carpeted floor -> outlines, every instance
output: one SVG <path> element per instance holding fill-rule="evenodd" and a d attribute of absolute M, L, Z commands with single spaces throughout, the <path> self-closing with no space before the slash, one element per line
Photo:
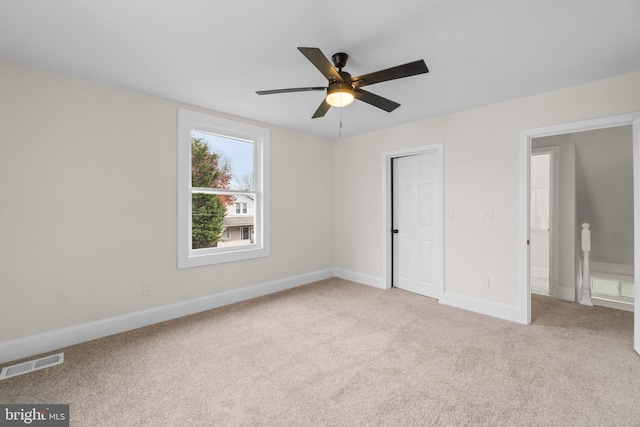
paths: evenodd
<path fill-rule="evenodd" d="M 335 278 L 281 293 L 63 349 L 66 363 L 0 382 L 0 403 L 70 403 L 71 426 L 231 426 L 240 425 L 315 426 L 466 426 L 640 426 L 640 357 L 632 349 L 633 314 L 600 307 L 586 307 L 534 294 L 532 325 L 526 326 L 444 306 L 431 299 L 395 289 L 384 291 Z"/>

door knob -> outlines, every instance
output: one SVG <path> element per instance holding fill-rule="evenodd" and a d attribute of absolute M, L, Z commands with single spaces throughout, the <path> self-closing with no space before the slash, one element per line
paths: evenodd
<path fill-rule="evenodd" d="M 398 229 L 394 229 L 393 228 L 392 233 L 397 234 L 399 232 Z"/>

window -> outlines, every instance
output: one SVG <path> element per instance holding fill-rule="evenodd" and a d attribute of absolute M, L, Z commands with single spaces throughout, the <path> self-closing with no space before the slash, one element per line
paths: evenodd
<path fill-rule="evenodd" d="M 178 268 L 186 268 L 255 258 L 269 255 L 269 130 L 263 128 L 186 110 L 178 109 Z"/>
<path fill-rule="evenodd" d="M 625 297 L 634 298 L 635 296 L 634 283 L 628 282 L 621 282 L 620 287 L 620 296 Z"/>
<path fill-rule="evenodd" d="M 596 277 L 592 277 L 592 292 L 596 294 L 612 295 L 617 296 L 619 295 L 619 291 L 618 287 L 619 285 L 619 281 L 614 279 Z"/>
<path fill-rule="evenodd" d="M 235 203 L 235 208 L 236 214 L 247 214 L 247 203 Z"/>
<path fill-rule="evenodd" d="M 635 296 L 633 278 L 626 276 L 602 273 L 594 273 L 598 275 L 591 276 L 591 285 L 592 297 L 595 298 L 606 299 L 623 303 L 633 304 Z"/>

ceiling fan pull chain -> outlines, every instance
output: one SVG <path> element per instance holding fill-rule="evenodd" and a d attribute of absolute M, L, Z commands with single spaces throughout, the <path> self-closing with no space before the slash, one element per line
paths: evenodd
<path fill-rule="evenodd" d="M 341 138 L 342 122 L 342 112 L 343 108 L 341 106 L 339 109 L 340 113 L 340 117 L 339 130 L 339 138 Z"/>

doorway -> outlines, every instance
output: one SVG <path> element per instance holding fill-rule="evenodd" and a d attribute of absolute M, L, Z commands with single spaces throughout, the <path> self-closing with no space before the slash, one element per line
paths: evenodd
<path fill-rule="evenodd" d="M 439 298 L 444 292 L 443 196 L 442 144 L 425 146 L 383 153 L 383 268 L 384 288 L 397 287 L 434 298 Z"/>
<path fill-rule="evenodd" d="M 627 114 L 558 125 L 522 131 L 520 141 L 520 212 L 520 245 L 519 256 L 520 262 L 519 285 L 519 322 L 529 324 L 531 321 L 531 290 L 530 276 L 531 272 L 530 253 L 530 229 L 531 225 L 530 198 L 530 180 L 532 145 L 532 139 L 537 138 L 628 125 L 632 126 L 633 152 L 633 199 L 634 211 L 633 215 L 634 231 L 633 243 L 634 253 L 640 253 L 640 112 Z M 634 319 L 634 350 L 640 354 L 640 304 L 636 304 Z M 637 296 L 640 287 L 640 257 L 634 257 L 634 284 Z"/>

